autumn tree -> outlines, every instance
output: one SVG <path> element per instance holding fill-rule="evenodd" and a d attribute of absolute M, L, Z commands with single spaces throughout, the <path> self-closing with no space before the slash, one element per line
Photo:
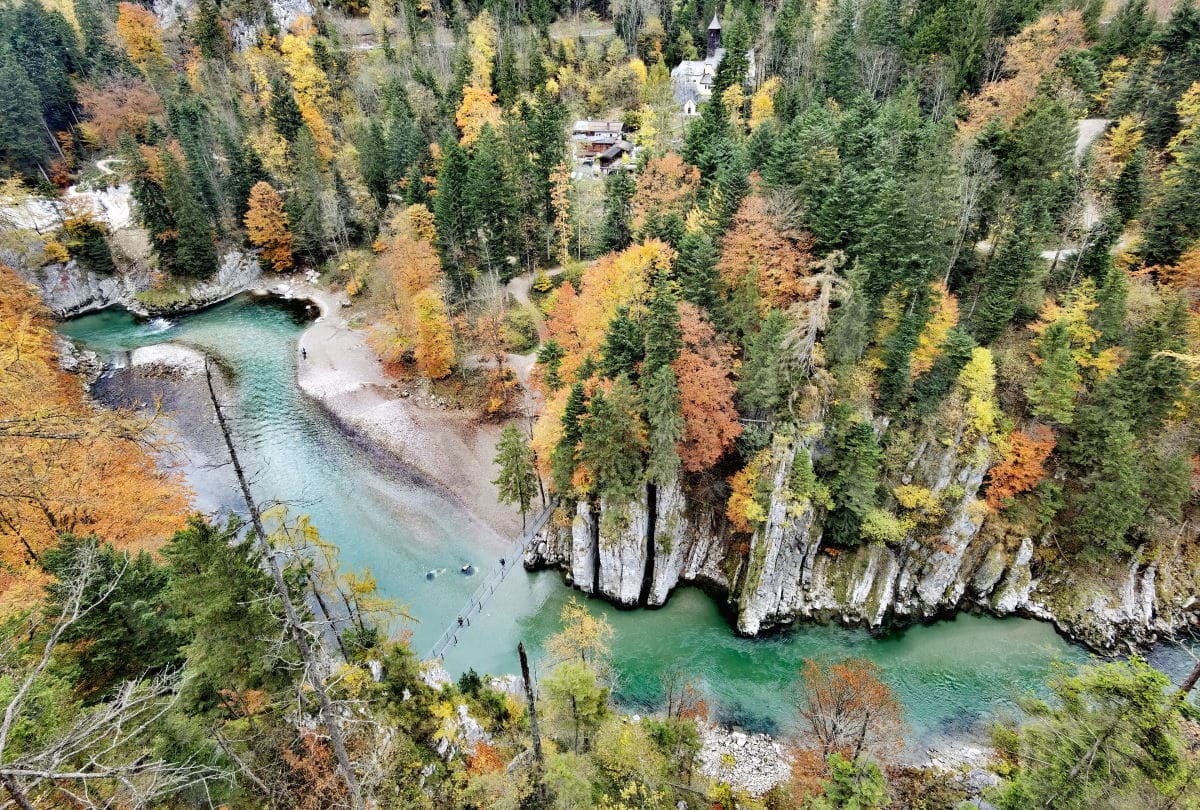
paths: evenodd
<path fill-rule="evenodd" d="M 145 140 L 151 121 L 163 111 L 161 99 L 146 82 L 137 79 L 125 78 L 112 80 L 100 87 L 86 86 L 81 89 L 80 103 L 89 120 L 83 126 L 84 137 L 95 145 L 110 149 L 116 148 L 120 143 L 122 134 L 128 134 L 140 140 Z"/>
<path fill-rule="evenodd" d="M 735 215 L 730 230 L 725 234 L 717 270 L 726 290 L 733 291 L 747 274 L 754 273 L 759 295 L 759 313 L 764 315 L 771 308 L 785 309 L 806 295 L 805 281 L 812 259 L 813 238 L 806 233 L 779 223 L 762 196 L 753 194 L 746 197 Z"/>
<path fill-rule="evenodd" d="M 414 354 L 417 371 L 430 379 L 441 379 L 449 374 L 456 362 L 449 317 L 440 292 L 432 288 L 425 288 L 413 297 L 413 306 L 415 314 L 416 336 Z"/>
<path fill-rule="evenodd" d="M 293 268 L 292 237 L 288 229 L 288 218 L 280 196 L 271 185 L 260 180 L 251 189 L 244 222 L 250 242 L 260 249 L 260 263 L 276 272 L 287 272 Z"/>
<path fill-rule="evenodd" d="M 730 375 L 731 367 L 730 350 L 717 336 L 712 326 L 702 312 L 691 304 L 681 303 L 679 307 L 681 332 L 683 346 L 671 367 L 678 381 L 680 407 L 684 422 L 684 435 L 678 449 L 685 471 L 694 472 L 711 467 L 733 444 L 742 431 L 734 401 L 735 387 Z"/>
<path fill-rule="evenodd" d="M 806 740 L 819 752 L 823 762 L 836 752 L 852 762 L 865 755 L 882 762 L 893 761 L 902 747 L 906 730 L 902 706 L 890 687 L 881 680 L 882 673 L 878 666 L 867 660 L 849 658 L 836 662 L 806 660 L 801 671 L 804 683 L 799 700 L 799 714 L 804 726 Z"/>
<path fill-rule="evenodd" d="M 669 152 L 661 157 L 652 158 L 638 175 L 635 192 L 631 200 L 632 214 L 632 229 L 640 235 L 660 233 L 664 220 L 670 217 L 676 218 L 682 227 L 683 220 L 695 202 L 700 180 L 698 169 L 688 164 L 675 152 Z"/>
<path fill-rule="evenodd" d="M 162 69 L 166 61 L 162 39 L 162 34 L 157 17 L 146 7 L 135 3 L 121 2 L 117 4 L 117 16 L 115 24 L 115 31 L 122 43 L 129 58 L 140 68 L 149 73 Z"/>
<path fill-rule="evenodd" d="M 1030 432 L 1014 431 L 1008 439 L 1008 450 L 1002 462 L 992 467 L 988 473 L 989 484 L 985 501 L 992 510 L 1002 509 L 1017 495 L 1032 490 L 1046 475 L 1044 463 L 1055 446 L 1055 436 L 1047 426 L 1035 426 Z"/>

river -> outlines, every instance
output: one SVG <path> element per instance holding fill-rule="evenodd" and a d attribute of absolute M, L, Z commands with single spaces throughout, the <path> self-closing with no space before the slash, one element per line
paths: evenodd
<path fill-rule="evenodd" d="M 506 540 L 471 518 L 460 502 L 350 439 L 296 387 L 297 339 L 307 319 L 303 304 L 243 296 L 174 321 L 140 322 L 122 310 L 110 309 L 66 322 L 60 332 L 117 364 L 133 348 L 171 341 L 212 354 L 234 376 L 232 410 L 257 498 L 285 501 L 295 513 L 308 513 L 323 535 L 341 548 L 343 565 L 373 570 L 382 593 L 406 605 L 418 621 L 411 626 L 414 648 L 423 653 L 458 612 L 479 579 L 459 573 L 465 563 L 484 569 L 494 563 Z M 914 748 L 979 731 L 988 721 L 1012 710 L 1014 696 L 1040 687 L 1055 661 L 1078 663 L 1088 657 L 1041 622 L 967 615 L 879 638 L 862 631 L 830 626 L 803 626 L 762 639 L 738 638 L 707 595 L 688 587 L 677 591 L 664 608 L 652 611 L 619 611 L 595 599 L 588 607 L 607 616 L 614 628 L 613 656 L 621 701 L 630 707 L 654 707 L 664 671 L 681 670 L 701 688 L 716 718 L 752 729 L 787 733 L 794 724 L 798 669 L 805 658 L 865 657 L 877 663 L 905 706 Z M 537 658 L 544 639 L 556 630 L 559 608 L 576 593 L 564 585 L 558 572 L 531 573 L 515 570 L 445 662 L 452 675 L 470 668 L 491 673 L 517 672 L 515 645 L 522 639 Z M 180 467 L 196 494 L 197 509 L 225 513 L 237 506 L 231 470 L 198 449 L 212 421 L 202 400 L 172 400 L 168 395 L 164 406 L 185 409 L 171 421 L 190 451 Z M 109 403 L 125 401 L 130 393 L 119 370 L 96 384 L 96 396 Z"/>

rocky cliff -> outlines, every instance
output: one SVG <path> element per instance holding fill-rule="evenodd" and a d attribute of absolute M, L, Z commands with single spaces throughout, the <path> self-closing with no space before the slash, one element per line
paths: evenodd
<path fill-rule="evenodd" d="M 906 625 L 967 609 L 1052 620 L 1065 634 L 1098 650 L 1147 643 L 1197 621 L 1193 597 L 1179 598 L 1179 592 L 1197 592 L 1196 571 L 1185 565 L 1172 565 L 1173 578 L 1192 578 L 1181 587 L 1177 580 L 1169 593 L 1161 586 L 1160 565 L 1143 551 L 1118 570 L 1053 573 L 1039 561 L 1040 546 L 1031 538 L 1007 538 L 1002 531 L 984 531 L 988 511 L 978 497 L 987 468 L 987 438 L 964 445 L 962 431 L 944 438 L 920 441 L 904 474 L 905 483 L 917 483 L 948 505 L 935 531 L 913 532 L 897 543 L 869 543 L 853 548 L 832 548 L 822 542 L 824 511 L 813 503 L 797 509 L 786 484 L 799 447 L 815 448 L 817 443 L 796 441 L 777 454 L 766 519 L 748 539 L 733 534 L 724 517 L 686 497 L 680 486 L 648 487 L 641 497 L 627 503 L 577 503 L 572 514 L 560 512 L 526 554 L 527 568 L 560 567 L 574 586 L 624 606 L 661 606 L 679 583 L 696 583 L 723 598 L 739 633 L 753 635 L 798 621 L 832 621 L 875 629 Z"/>
<path fill-rule="evenodd" d="M 231 251 L 223 255 L 217 273 L 209 279 L 191 281 L 177 280 L 169 290 L 155 289 L 155 277 L 145 264 L 136 264 L 128 269 L 112 274 L 99 274 L 81 266 L 74 261 L 37 267 L 30 267 L 16 264 L 19 274 L 38 288 L 48 309 L 57 316 L 65 318 L 115 305 L 119 305 L 143 316 L 162 315 L 204 307 L 254 287 L 261 277 L 261 271 L 255 255 L 240 251 Z"/>

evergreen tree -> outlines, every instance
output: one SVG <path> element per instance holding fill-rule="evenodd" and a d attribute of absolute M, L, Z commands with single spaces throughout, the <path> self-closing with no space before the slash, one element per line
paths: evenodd
<path fill-rule="evenodd" d="M 630 315 L 629 308 L 621 306 L 609 322 L 601 352 L 600 368 L 604 376 L 614 379 L 623 375 L 634 375 L 645 354 L 645 339 L 641 323 Z"/>
<path fill-rule="evenodd" d="M 1146 150 L 1139 146 L 1126 162 L 1113 184 L 1111 196 L 1114 207 L 1119 214 L 1121 223 L 1125 224 L 1138 215 L 1145 198 L 1147 185 L 1146 174 Z"/>
<path fill-rule="evenodd" d="M 276 78 L 271 81 L 271 96 L 269 112 L 271 120 L 276 130 L 284 139 L 290 143 L 294 142 L 304 122 L 300 109 L 290 89 L 283 80 Z"/>
<path fill-rule="evenodd" d="M 563 434 L 555 449 L 551 460 L 553 477 L 556 491 L 565 496 L 573 491 L 573 477 L 576 466 L 576 453 L 583 435 L 582 418 L 588 411 L 587 401 L 582 383 L 577 382 L 572 385 L 562 417 Z"/>
<path fill-rule="evenodd" d="M 213 226 L 187 172 L 168 148 L 162 154 L 164 185 L 176 231 L 174 245 L 172 270 L 183 275 L 195 277 L 207 277 L 216 271 L 218 261 Z"/>
<path fill-rule="evenodd" d="M 1168 266 L 1174 264 L 1191 243 L 1200 238 L 1200 138 L 1187 149 L 1180 163 L 1175 166 L 1177 174 L 1166 188 L 1158 204 L 1152 208 L 1145 219 L 1146 225 L 1139 253 L 1147 265 Z"/>
<path fill-rule="evenodd" d="M 648 457 L 646 465 L 646 478 L 657 485 L 665 485 L 677 477 L 681 464 L 676 445 L 684 438 L 685 423 L 680 408 L 680 397 L 677 378 L 670 365 L 660 365 L 643 380 L 642 387 L 643 405 L 649 427 L 648 438 Z"/>
<path fill-rule="evenodd" d="M 821 464 L 822 476 L 827 480 L 833 506 L 826 523 L 826 536 L 834 545 L 853 546 L 860 542 L 860 526 L 867 513 L 877 505 L 877 491 L 882 453 L 870 423 L 847 412 L 835 415 L 836 425 L 832 439 L 832 451 Z"/>
<path fill-rule="evenodd" d="M 764 320 L 758 332 L 754 334 L 746 348 L 745 359 L 740 372 L 738 392 L 747 413 L 775 413 L 787 395 L 787 381 L 783 374 L 781 365 L 783 340 L 788 327 L 786 316 L 780 310 L 772 309 Z"/>
<path fill-rule="evenodd" d="M 972 333 L 981 344 L 986 344 L 998 337 L 1012 319 L 1017 309 L 1017 293 L 1033 271 L 1038 257 L 1030 229 L 1025 222 L 1020 221 L 1014 231 L 999 248 L 984 276 L 972 325 Z"/>
<path fill-rule="evenodd" d="M 0 47 L 0 86 L 5 89 L 0 95 L 0 160 L 22 173 L 32 176 L 49 163 L 49 148 L 42 128 L 40 95 L 38 90 L 8 49 Z"/>
<path fill-rule="evenodd" d="M 588 406 L 588 420 L 583 424 L 579 458 L 592 476 L 594 491 L 607 499 L 626 501 L 634 496 L 641 478 L 644 428 L 632 387 L 626 378 L 618 377 L 607 394 L 597 389 Z"/>
<path fill-rule="evenodd" d="M 96 604 L 67 627 L 59 643 L 74 650 L 59 658 L 58 665 L 63 666 L 68 658 L 71 677 L 83 693 L 94 700 L 127 681 L 138 681 L 180 664 L 180 649 L 188 639 L 178 633 L 178 607 L 168 600 L 169 571 L 144 551 L 133 556 L 116 551 L 109 545 L 100 545 L 95 538 L 82 539 L 66 536 L 58 547 L 43 554 L 41 561 L 47 572 L 57 579 L 47 587 L 46 607 L 54 616 L 67 608 L 68 590 L 64 584 L 79 567 L 81 558 L 87 556 L 94 559 L 95 569 L 86 583 L 84 605 Z"/>
<path fill-rule="evenodd" d="M 600 247 L 603 252 L 617 251 L 629 246 L 632 238 L 631 227 L 631 201 L 636 188 L 633 178 L 624 170 L 617 170 L 609 174 L 605 181 L 605 192 L 603 222 L 600 235 Z"/>
<path fill-rule="evenodd" d="M 506 175 L 501 156 L 501 145 L 492 126 L 486 125 L 475 145 L 466 177 L 464 211 L 473 231 L 470 235 L 475 245 L 475 252 L 481 265 L 491 271 L 499 273 L 501 280 L 507 280 L 515 271 L 515 267 L 507 260 L 511 256 L 518 256 L 520 252 L 516 244 L 514 200 L 517 196 Z"/>
<path fill-rule="evenodd" d="M 914 393 L 918 412 L 924 415 L 932 413 L 945 395 L 949 392 L 962 369 L 970 359 L 977 344 L 966 332 L 958 328 L 951 328 L 940 346 L 939 355 L 930 370 L 916 380 L 914 386 Z"/>
<path fill-rule="evenodd" d="M 1183 301 L 1176 298 L 1165 301 L 1132 335 L 1126 345 L 1127 358 L 1117 375 L 1116 384 L 1125 412 L 1140 434 L 1158 428 L 1172 411 L 1180 398 L 1189 375 L 1180 357 L 1186 350 L 1187 315 Z"/>
<path fill-rule="evenodd" d="M 270 652 L 280 633 L 274 611 L 279 610 L 272 586 L 254 542 L 238 539 L 239 527 L 235 522 L 222 528 L 213 526 L 196 516 L 161 551 L 171 568 L 169 603 L 179 606 L 182 614 L 176 626 L 191 640 L 185 648 L 188 677 L 181 688 L 185 704 L 202 712 L 217 710 L 222 704 L 221 690 L 265 689 L 272 691 L 286 687 L 292 679 L 284 661 L 295 658 L 286 645 L 279 656 Z"/>
<path fill-rule="evenodd" d="M 508 424 L 502 431 L 498 442 L 495 463 L 499 468 L 499 476 L 492 483 L 497 487 L 499 502 L 517 505 L 520 510 L 524 524 L 526 514 L 537 490 L 538 482 L 533 453 L 527 438 L 512 424 Z"/>
<path fill-rule="evenodd" d="M 251 190 L 256 183 L 268 181 L 268 177 L 260 157 L 254 149 L 226 133 L 222 137 L 223 150 L 226 157 L 228 170 L 225 180 L 225 195 L 231 206 L 235 219 L 240 222 L 245 216 Z"/>
<path fill-rule="evenodd" d="M 561 361 L 565 356 L 565 352 L 557 341 L 551 339 L 544 342 L 539 348 L 536 360 L 543 370 L 542 379 L 549 391 L 553 392 L 562 387 L 563 383 L 560 376 Z"/>
<path fill-rule="evenodd" d="M 1070 425 L 1073 417 L 1075 396 L 1080 384 L 1078 367 L 1073 355 L 1066 324 L 1062 321 L 1056 321 L 1048 326 L 1037 341 L 1036 348 L 1041 361 L 1033 381 L 1027 390 L 1032 412 L 1038 417 L 1062 425 Z"/>
<path fill-rule="evenodd" d="M 717 277 L 716 267 L 717 261 L 717 253 L 712 240 L 704 231 L 687 231 L 680 241 L 675 273 L 679 281 L 682 298 L 713 314 L 717 308 L 717 295 L 716 291 Z"/>
<path fill-rule="evenodd" d="M 390 177 L 387 152 L 382 129 L 378 121 L 372 121 L 359 129 L 357 146 L 360 169 L 365 186 L 374 198 L 376 203 L 381 209 L 386 207 L 389 201 Z"/>
<path fill-rule="evenodd" d="M 451 288 L 461 295 L 465 295 L 468 279 L 464 265 L 468 234 L 467 218 L 465 211 L 467 188 L 467 178 L 470 167 L 469 157 L 454 139 L 443 145 L 444 154 L 437 180 L 438 193 L 435 199 L 434 214 L 438 237 L 438 245 L 444 268 L 451 281 Z"/>
<path fill-rule="evenodd" d="M 139 219 L 150 235 L 152 246 L 159 258 L 160 268 L 170 270 L 174 263 L 174 240 L 169 237 L 175 231 L 175 224 L 165 190 L 151 173 L 149 167 L 140 150 L 129 136 L 122 136 L 122 151 L 131 179 L 131 192 Z"/>
<path fill-rule="evenodd" d="M 665 273 L 660 273 L 655 276 L 652 288 L 648 319 L 645 331 L 645 359 L 643 371 L 644 376 L 650 376 L 661 367 L 669 365 L 675 361 L 682 346 L 678 301 L 675 282 Z"/>

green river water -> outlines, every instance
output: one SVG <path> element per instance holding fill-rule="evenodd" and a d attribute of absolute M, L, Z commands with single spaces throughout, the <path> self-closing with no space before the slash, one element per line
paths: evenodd
<path fill-rule="evenodd" d="M 407 605 L 418 621 L 412 628 L 415 649 L 423 653 L 455 616 L 479 579 L 458 573 L 466 562 L 486 571 L 507 541 L 471 519 L 451 494 L 438 491 L 346 437 L 324 412 L 296 389 L 297 337 L 304 327 L 304 305 L 243 297 L 173 321 L 140 322 L 122 310 L 111 309 L 63 323 L 61 333 L 119 365 L 127 350 L 170 340 L 214 355 L 234 376 L 236 426 L 260 500 L 282 500 L 311 517 L 324 536 L 340 545 L 344 565 L 373 570 L 382 593 Z M 866 657 L 878 663 L 904 703 L 915 746 L 979 731 L 987 720 L 1012 709 L 1012 697 L 1038 687 L 1055 661 L 1080 662 L 1087 654 L 1063 641 L 1047 623 L 966 615 L 878 639 L 863 631 L 830 626 L 803 626 L 762 639 L 738 638 L 707 594 L 684 587 L 659 611 L 619 611 L 595 599 L 588 607 L 607 616 L 615 629 L 613 648 L 621 701 L 632 707 L 653 707 L 660 693 L 661 673 L 680 669 L 702 688 L 717 718 L 753 729 L 786 732 L 793 726 L 797 671 L 804 658 Z M 515 645 L 523 639 L 537 657 L 543 639 L 556 630 L 559 607 L 574 594 L 557 572 L 528 573 L 516 569 L 445 661 L 452 675 L 470 668 L 491 673 L 517 672 Z M 203 511 L 222 512 L 237 507 L 231 470 L 194 453 L 181 465 Z M 175 415 L 174 427 L 185 436 L 213 421 L 207 412 Z M 106 401 L 119 400 L 119 374 L 98 383 L 97 394 Z M 1175 670 L 1186 664 L 1165 653 L 1159 656 Z"/>

